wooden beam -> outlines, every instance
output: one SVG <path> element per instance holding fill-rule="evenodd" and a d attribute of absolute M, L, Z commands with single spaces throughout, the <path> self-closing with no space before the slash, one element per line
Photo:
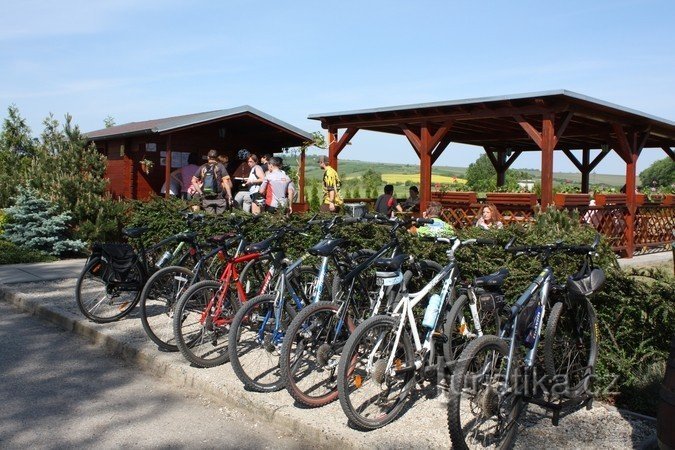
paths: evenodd
<path fill-rule="evenodd" d="M 445 150 L 452 141 L 449 134 L 446 134 L 446 135 L 436 147 L 433 151 L 431 157 L 432 166 L 436 161 Z"/>
<path fill-rule="evenodd" d="M 575 166 L 579 171 L 583 173 L 584 167 L 580 161 L 572 154 L 570 150 L 564 149 L 562 151 Z"/>
<path fill-rule="evenodd" d="M 512 153 L 512 155 L 505 161 L 504 165 L 504 169 L 507 170 L 522 152 L 523 151 L 517 150 Z"/>
<path fill-rule="evenodd" d="M 604 150 L 594 158 L 594 159 L 589 165 L 589 171 L 593 171 L 598 164 L 609 154 L 610 150 L 608 149 L 609 150 Z"/>
<path fill-rule="evenodd" d="M 453 119 L 448 119 L 450 120 L 445 121 L 433 135 L 430 140 L 430 148 L 434 149 L 437 145 L 445 136 L 450 130 L 452 128 L 454 121 Z"/>
<path fill-rule="evenodd" d="M 356 128 L 348 128 L 343 134 L 341 138 L 339 140 L 337 144 L 337 154 L 339 154 L 345 147 L 354 136 L 357 133 L 358 129 Z"/>
<path fill-rule="evenodd" d="M 172 134 L 168 134 L 166 142 L 166 151 L 165 164 L 166 162 L 165 171 L 165 179 L 164 183 L 165 187 L 165 197 L 166 199 L 170 198 L 170 186 L 171 182 L 170 178 L 171 170 L 172 150 L 171 145 L 171 140 Z"/>
<path fill-rule="evenodd" d="M 535 127 L 533 127 L 530 123 L 525 120 L 523 116 L 517 115 L 513 117 L 523 129 L 530 137 L 541 150 L 542 148 L 543 142 L 542 134 L 537 131 Z"/>
<path fill-rule="evenodd" d="M 337 128 L 328 128 L 328 135 L 329 165 L 337 171 L 338 160 L 337 156 L 338 156 L 337 148 L 338 136 L 338 132 Z"/>
<path fill-rule="evenodd" d="M 419 157 L 420 156 L 422 144 L 421 139 L 409 128 L 407 124 L 401 124 L 401 128 L 410 142 L 417 152 Z"/>
<path fill-rule="evenodd" d="M 486 147 L 484 147 L 486 155 L 492 164 L 496 171 L 499 171 L 499 162 L 492 152 L 494 151 L 490 148 Z"/>
<path fill-rule="evenodd" d="M 556 133 L 555 134 L 555 145 L 559 141 L 561 137 L 564 133 L 572 118 L 574 114 L 574 112 L 572 111 L 568 111 L 565 115 Z"/>
<path fill-rule="evenodd" d="M 497 153 L 498 168 L 497 169 L 497 186 L 499 187 L 504 186 L 505 182 L 506 162 L 506 149 L 499 149 Z"/>
<path fill-rule="evenodd" d="M 541 174 L 541 206 L 543 212 L 547 207 L 553 203 L 553 150 L 555 146 L 554 114 L 545 114 L 542 121 L 541 146 L 542 151 Z"/>
<path fill-rule="evenodd" d="M 588 193 L 590 189 L 590 173 L 592 169 L 590 167 L 590 149 L 585 147 L 582 151 L 581 174 L 581 193 Z"/>
<path fill-rule="evenodd" d="M 632 161 L 631 154 L 631 150 L 630 145 L 627 138 L 621 125 L 613 122 L 612 126 L 615 136 L 617 144 L 615 150 L 619 155 L 627 164 Z"/>
<path fill-rule="evenodd" d="M 431 159 L 431 136 L 428 129 L 428 124 L 424 123 L 420 131 L 420 146 L 419 150 L 420 154 L 420 211 L 425 211 L 431 199 L 431 168 L 432 164 Z"/>
<path fill-rule="evenodd" d="M 306 160 L 306 152 L 305 148 L 302 148 L 301 151 L 298 172 L 299 180 L 298 178 L 299 190 L 299 203 L 305 203 L 305 182 Z"/>
<path fill-rule="evenodd" d="M 675 160 L 675 153 L 670 147 L 664 146 L 662 148 L 667 155 L 673 160 Z"/>

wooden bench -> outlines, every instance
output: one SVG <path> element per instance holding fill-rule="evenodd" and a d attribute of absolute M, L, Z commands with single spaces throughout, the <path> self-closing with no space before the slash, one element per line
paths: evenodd
<path fill-rule="evenodd" d="M 431 201 L 439 202 L 443 205 L 469 205 L 477 203 L 477 196 L 476 192 L 468 192 L 453 191 L 449 192 L 431 192 Z"/>
<path fill-rule="evenodd" d="M 487 193 L 487 202 L 497 205 L 504 205 L 526 207 L 531 207 L 537 204 L 537 195 L 533 193 Z"/>

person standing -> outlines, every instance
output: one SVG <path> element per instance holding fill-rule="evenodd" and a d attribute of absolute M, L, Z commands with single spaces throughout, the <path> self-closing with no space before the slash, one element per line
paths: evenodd
<path fill-rule="evenodd" d="M 199 162 L 199 157 L 197 153 L 191 152 L 188 157 L 187 164 L 171 173 L 171 179 L 179 182 L 180 186 L 180 195 L 182 199 L 186 200 L 190 198 L 188 191 L 189 191 L 192 184 L 192 177 L 196 174 L 200 167 L 198 164 Z"/>
<path fill-rule="evenodd" d="M 218 152 L 213 149 L 207 153 L 208 162 L 202 165 L 192 178 L 192 186 L 201 197 L 202 207 L 205 211 L 211 211 L 217 214 L 221 214 L 227 210 L 228 206 L 232 199 L 230 184 L 230 178 L 224 166 L 218 162 Z"/>
<path fill-rule="evenodd" d="M 260 165 L 258 165 L 258 157 L 254 154 L 249 154 L 247 161 L 249 168 L 249 172 L 244 181 L 244 189 L 238 192 L 235 197 L 235 202 L 242 208 L 244 212 L 250 213 L 256 207 L 252 205 L 253 197 L 256 193 L 257 194 L 265 176 L 264 172 Z M 257 209 L 254 213 L 260 213 Z"/>
<path fill-rule="evenodd" d="M 270 157 L 268 161 L 268 171 L 260 188 L 260 193 L 265 199 L 266 210 L 273 213 L 281 209 L 287 208 L 288 212 L 292 213 L 292 199 L 294 198 L 295 190 L 294 184 L 290 178 L 281 168 L 282 162 L 280 158 L 276 157 Z"/>
<path fill-rule="evenodd" d="M 343 202 L 342 198 L 339 191 L 341 186 L 341 183 L 337 171 L 329 165 L 329 160 L 327 156 L 320 156 L 318 161 L 321 169 L 324 170 L 323 183 L 323 199 L 320 207 L 321 211 L 339 212 Z"/>

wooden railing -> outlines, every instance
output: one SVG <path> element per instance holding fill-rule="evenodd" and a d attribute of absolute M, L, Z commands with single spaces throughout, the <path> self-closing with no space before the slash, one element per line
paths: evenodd
<path fill-rule="evenodd" d="M 581 221 L 595 228 L 607 238 L 615 252 L 623 252 L 627 249 L 626 220 L 628 213 L 623 194 L 615 194 L 602 200 L 603 205 L 589 205 L 587 195 L 578 194 L 571 197 L 567 197 L 564 204 L 558 199 L 559 208 L 579 211 Z M 674 240 L 673 233 L 675 229 L 675 206 L 671 200 L 660 203 L 645 203 L 637 208 L 635 216 L 634 245 L 636 254 L 652 251 L 670 250 L 670 245 Z M 432 193 L 432 201 L 439 201 L 443 206 L 441 218 L 458 229 L 474 226 L 484 203 L 479 203 L 468 193 Z M 525 223 L 533 221 L 537 207 L 537 198 L 531 194 L 496 193 L 487 195 L 487 201 L 496 205 L 502 216 L 502 221 L 505 226 L 514 223 Z M 345 199 L 347 203 L 365 202 L 372 211 L 374 199 Z"/>

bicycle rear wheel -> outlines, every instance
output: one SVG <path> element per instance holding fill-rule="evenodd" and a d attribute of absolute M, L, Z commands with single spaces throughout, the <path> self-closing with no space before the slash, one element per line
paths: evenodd
<path fill-rule="evenodd" d="M 173 330 L 173 319 L 175 306 L 178 300 L 190 285 L 193 275 L 192 270 L 178 266 L 172 266 L 164 268 L 153 274 L 145 285 L 141 294 L 140 304 L 142 325 L 148 337 L 164 351 L 178 351 Z"/>
<path fill-rule="evenodd" d="M 129 314 L 134 307 L 139 301 L 144 278 L 142 267 L 138 261 L 129 269 L 124 281 L 119 280 L 113 273 L 112 267 L 101 258 L 93 257 L 85 266 L 77 280 L 75 292 L 76 303 L 84 316 L 97 323 L 107 323 L 116 321 Z"/>
<path fill-rule="evenodd" d="M 279 366 L 279 355 L 281 346 L 286 328 L 296 313 L 293 308 L 285 302 L 283 310 L 277 311 L 275 305 L 275 295 L 262 295 L 249 300 L 235 315 L 229 335 L 228 347 L 230 363 L 235 373 L 247 389 L 258 392 L 274 392 L 283 388 Z M 281 323 L 276 324 L 279 318 Z"/>
<path fill-rule="evenodd" d="M 544 362 L 547 376 L 551 379 L 553 393 L 572 398 L 582 395 L 590 389 L 590 383 L 597 357 L 597 327 L 595 310 L 587 298 L 578 298 L 553 304 L 547 324 L 544 343 Z"/>
<path fill-rule="evenodd" d="M 320 407 L 337 399 L 337 367 L 342 349 L 351 332 L 355 327 L 348 313 L 346 323 L 341 322 L 339 315 L 340 305 L 321 301 L 302 309 L 288 327 L 281 351 L 280 362 L 282 381 L 291 396 L 301 404 L 312 407 Z"/>
<path fill-rule="evenodd" d="M 477 325 L 470 309 L 469 298 L 465 295 L 461 295 L 454 303 L 447 315 L 444 327 L 444 333 L 447 338 L 447 342 L 444 346 L 444 354 L 446 367 L 454 366 L 460 355 L 469 343 L 473 340 L 478 337 Z M 479 301 L 476 306 L 478 314 L 479 324 L 483 335 L 498 335 L 500 328 L 500 320 L 498 308 L 482 308 Z"/>
<path fill-rule="evenodd" d="M 264 255 L 257 259 L 252 260 L 246 263 L 240 274 L 240 280 L 244 288 L 247 298 L 250 298 L 265 294 L 270 294 L 276 283 L 275 281 L 279 274 L 280 269 L 276 269 L 276 271 L 268 276 L 273 260 L 272 256 L 268 255 Z"/>
<path fill-rule="evenodd" d="M 515 392 L 515 387 L 510 382 L 505 384 L 508 355 L 508 346 L 505 341 L 495 336 L 485 335 L 474 340 L 467 346 L 460 356 L 452 378 L 448 410 L 448 425 L 453 448 L 459 449 L 480 448 L 510 449 L 518 429 L 518 420 L 525 407 L 522 397 Z M 514 364 L 514 372 L 518 365 Z"/>
<path fill-rule="evenodd" d="M 228 335 L 231 323 L 238 305 L 235 294 L 222 285 L 219 281 L 207 280 L 195 284 L 185 292 L 176 305 L 173 320 L 173 327 L 176 345 L 183 356 L 190 362 L 199 367 L 214 367 L 229 361 L 228 346 Z M 221 305 L 221 312 L 216 311 Z"/>
<path fill-rule="evenodd" d="M 362 323 L 349 338 L 343 351 L 338 370 L 338 388 L 340 403 L 351 424 L 360 429 L 367 430 L 377 429 L 396 419 L 401 413 L 414 382 L 414 349 L 409 336 L 404 329 L 397 344 L 396 336 L 400 318 L 396 319 L 389 316 L 374 316 Z"/>

